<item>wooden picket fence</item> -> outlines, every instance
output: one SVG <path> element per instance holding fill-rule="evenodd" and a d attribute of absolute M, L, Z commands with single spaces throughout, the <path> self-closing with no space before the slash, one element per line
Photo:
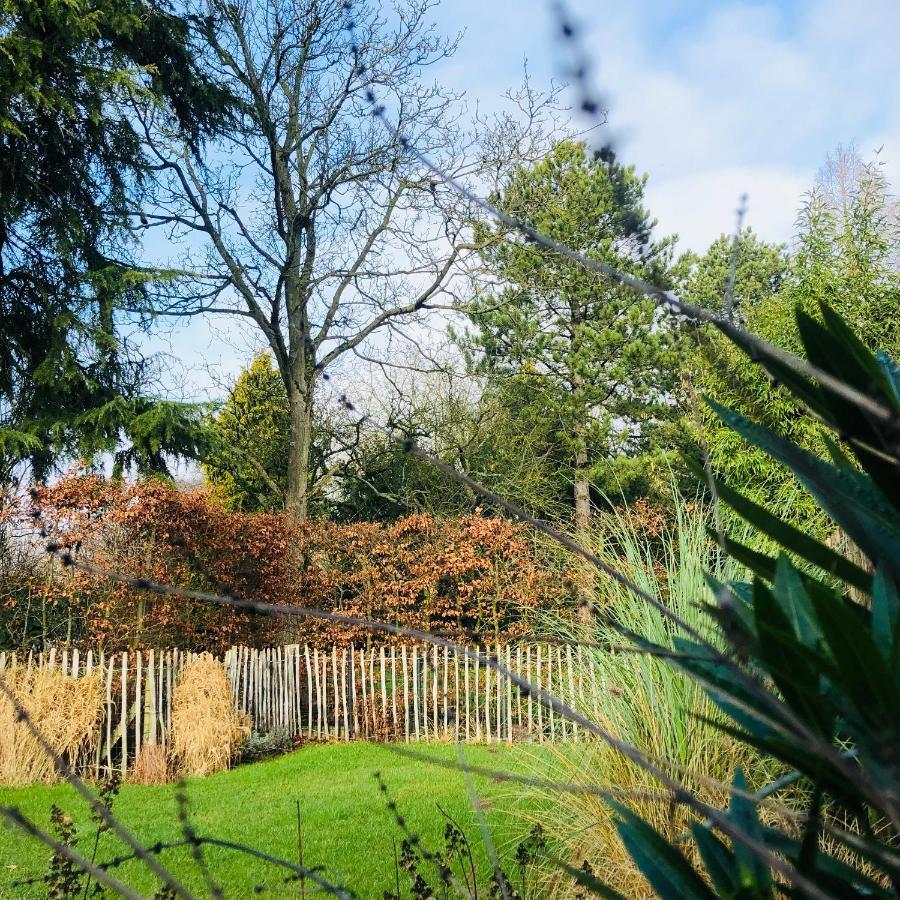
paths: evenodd
<path fill-rule="evenodd" d="M 447 648 L 408 644 L 374 647 L 312 647 L 296 644 L 261 649 L 233 646 L 222 657 L 236 707 L 250 717 L 254 732 L 284 731 L 292 736 L 324 740 L 422 741 L 427 740 L 493 743 L 523 741 L 576 741 L 584 738 L 584 730 L 520 690 L 512 681 L 481 661 Z M 49 666 L 75 678 L 99 670 L 106 693 L 100 734 L 92 767 L 97 775 L 118 769 L 124 774 L 141 746 L 166 743 L 171 725 L 173 691 L 180 671 L 195 654 L 179 650 L 122 652 L 110 655 L 53 648 L 46 653 L 22 655 L 0 653 L 0 670 L 8 665 Z M 584 706 L 586 693 L 598 690 L 592 656 L 582 657 L 581 648 L 545 643 L 497 645 L 480 651 L 499 660 L 508 668 L 578 709 Z"/>

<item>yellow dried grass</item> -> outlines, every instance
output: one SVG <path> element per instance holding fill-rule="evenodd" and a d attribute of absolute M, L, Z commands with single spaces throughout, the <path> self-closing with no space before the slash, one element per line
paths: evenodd
<path fill-rule="evenodd" d="M 191 659 L 185 667 L 173 692 L 172 711 L 172 747 L 178 770 L 182 775 L 203 776 L 229 768 L 250 733 L 250 719 L 236 711 L 232 698 L 231 688 L 223 665 L 209 654 L 201 654 Z"/>
<path fill-rule="evenodd" d="M 158 785 L 168 783 L 171 779 L 170 761 L 165 747 L 159 744 L 153 745 L 143 745 L 138 753 L 128 775 L 128 781 L 133 784 L 146 785 Z"/>
<path fill-rule="evenodd" d="M 6 682 L 27 712 L 30 719 L 57 754 L 74 766 L 95 748 L 99 735 L 98 723 L 104 701 L 99 670 L 88 676 L 72 677 L 50 668 L 27 668 L 19 666 L 8 669 L 3 673 Z M 30 731 L 26 723 L 18 720 L 15 706 L 5 695 L 0 695 L 0 784 L 21 785 L 39 782 L 49 783 L 59 780 L 53 762 Z"/>

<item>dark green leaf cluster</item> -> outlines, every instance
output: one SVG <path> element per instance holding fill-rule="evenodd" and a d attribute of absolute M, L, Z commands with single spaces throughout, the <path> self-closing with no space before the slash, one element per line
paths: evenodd
<path fill-rule="evenodd" d="M 157 273 L 139 269 L 132 263 L 132 218 L 138 215 L 145 166 L 139 136 L 127 111 L 130 104 L 152 105 L 165 100 L 195 145 L 229 116 L 230 98 L 196 67 L 190 22 L 160 3 L 65 0 L 8 0 L 0 5 L 0 319 L 4 323 L 0 354 L 0 476 L 8 476 L 11 465 L 28 459 L 40 477 L 50 468 L 57 454 L 94 454 L 94 424 L 81 417 L 90 410 L 110 423 L 110 411 L 103 408 L 119 399 L 139 405 L 134 414 L 146 417 L 146 369 L 117 335 L 121 313 Z M 153 444 L 163 447 L 173 434 L 170 411 L 158 415 L 161 432 L 132 454 L 139 460 Z M 145 437 L 150 420 L 145 417 L 134 429 Z"/>

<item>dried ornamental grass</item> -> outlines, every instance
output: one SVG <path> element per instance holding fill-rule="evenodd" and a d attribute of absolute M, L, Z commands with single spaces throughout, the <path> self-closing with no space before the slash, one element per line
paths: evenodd
<path fill-rule="evenodd" d="M 171 779 L 169 760 L 167 752 L 164 746 L 160 744 L 148 745 L 143 746 L 137 755 L 129 773 L 128 779 L 130 783 L 144 785 L 156 785 L 168 783 Z"/>
<path fill-rule="evenodd" d="M 14 667 L 3 672 L 6 682 L 28 714 L 29 718 L 57 754 L 73 766 L 95 748 L 99 735 L 98 723 L 103 704 L 103 695 L 99 670 L 84 677 L 70 677 L 55 669 Z M 0 784 L 19 785 L 41 782 L 49 783 L 59 780 L 53 762 L 30 731 L 26 722 L 19 722 L 14 704 L 4 695 L 0 695 Z"/>
<path fill-rule="evenodd" d="M 250 735 L 250 719 L 236 710 L 233 702 L 230 684 L 222 664 L 208 653 L 192 657 L 183 670 L 173 693 L 172 710 L 172 747 L 179 771 L 183 775 L 203 776 L 228 768 L 239 755 L 241 747 Z"/>

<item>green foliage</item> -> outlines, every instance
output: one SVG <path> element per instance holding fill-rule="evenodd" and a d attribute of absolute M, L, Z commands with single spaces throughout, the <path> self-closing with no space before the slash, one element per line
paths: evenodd
<path fill-rule="evenodd" d="M 521 893 L 496 861 L 489 879 L 480 874 L 468 838 L 455 820 L 439 804 L 437 808 L 444 825 L 443 841 L 437 850 L 429 849 L 417 834 L 410 830 L 380 773 L 376 771 L 375 777 L 393 815 L 402 839 L 398 853 L 395 848 L 396 891 L 384 891 L 384 900 L 404 900 L 405 895 L 414 900 L 431 900 L 436 897 L 465 896 L 477 897 L 481 881 L 486 883 L 482 888 L 488 890 L 487 896 L 493 899 L 503 897 L 507 900 L 522 900 L 526 895 L 528 869 L 546 846 L 539 824 L 517 846 L 515 857 L 521 881 Z M 408 895 L 401 890 L 401 869 L 408 884 Z"/>
<path fill-rule="evenodd" d="M 900 419 L 900 381 L 895 364 L 884 354 L 874 355 L 835 311 L 823 305 L 818 321 L 797 309 L 797 330 L 808 358 L 845 385 L 860 392 L 881 413 L 794 373 L 778 360 L 763 352 L 760 363 L 843 441 L 827 460 L 740 414 L 713 403 L 712 408 L 725 425 L 792 472 L 823 512 L 854 541 L 866 557 L 866 568 L 837 556 L 833 549 L 727 488 L 721 496 L 746 520 L 785 548 L 776 558 L 746 554 L 753 582 L 710 580 L 716 597 L 708 609 L 731 653 L 719 657 L 693 638 L 678 637 L 676 665 L 705 690 L 727 720 L 716 727 L 791 773 L 804 805 L 798 828 L 782 816 L 765 826 L 740 772 L 735 777 L 731 805 L 722 818 L 693 824 L 692 833 L 705 874 L 721 897 L 772 897 L 772 866 L 802 896 L 811 883 L 830 896 L 895 896 L 900 874 L 895 852 L 899 824 L 900 768 L 895 750 L 900 743 L 900 503 L 896 436 Z M 622 808 L 619 830 L 642 871 L 660 895 L 700 889 L 692 862 L 666 845 L 660 832 Z M 759 790 L 760 799 L 788 782 L 783 779 Z M 804 563 L 802 569 L 788 554 L 796 554 Z"/>
<path fill-rule="evenodd" d="M 593 662 L 602 685 L 615 684 L 622 692 L 614 697 L 601 687 L 587 709 L 598 719 L 614 724 L 615 733 L 658 757 L 685 765 L 702 758 L 707 772 L 718 777 L 729 775 L 734 761 L 713 731 L 695 720 L 697 715 L 709 718 L 714 710 L 698 685 L 660 659 L 596 651 Z M 704 572 L 711 572 L 722 581 L 734 576 L 739 568 L 730 560 L 722 559 L 706 536 L 711 512 L 700 503 L 688 501 L 671 482 L 666 515 L 657 534 L 654 522 L 634 509 L 630 514 L 621 507 L 603 515 L 597 524 L 593 544 L 599 555 L 612 561 L 650 595 L 665 600 L 666 606 L 696 628 L 711 635 L 708 620 L 695 601 L 704 592 Z M 602 645 L 623 643 L 616 629 L 620 626 L 659 645 L 671 645 L 672 624 L 659 612 L 610 577 L 599 576 L 594 601 L 615 615 L 615 625 L 601 620 L 591 637 Z"/>
<path fill-rule="evenodd" d="M 538 418 L 519 415 L 523 404 L 530 403 L 524 383 L 514 379 L 494 384 L 479 392 L 454 380 L 424 375 L 395 398 L 389 420 L 398 431 L 411 435 L 430 452 L 540 515 L 560 515 L 566 505 L 565 489 L 558 472 L 559 461 L 547 448 L 552 446 L 552 429 Z M 391 521 L 417 512 L 456 517 L 486 506 L 480 498 L 379 432 L 339 417 L 323 404 L 313 407 L 310 487 L 314 512 L 343 521 Z M 230 509 L 248 511 L 283 509 L 287 478 L 288 436 L 288 406 L 283 381 L 267 353 L 258 355 L 238 377 L 225 402 L 210 421 L 212 444 L 202 463 L 206 477 Z"/>
<path fill-rule="evenodd" d="M 483 372 L 495 379 L 517 379 L 524 394 L 519 416 L 550 424 L 550 443 L 540 450 L 555 455 L 569 484 L 589 480 L 592 466 L 603 458 L 636 454 L 649 446 L 659 423 L 671 417 L 675 362 L 673 334 L 660 321 L 654 304 L 539 246 L 504 231 L 481 230 L 484 260 L 501 285 L 481 291 L 466 309 L 475 329 L 464 341 Z M 590 156 L 583 143 L 561 142 L 535 167 L 515 170 L 496 202 L 507 212 L 554 239 L 592 257 L 659 283 L 665 283 L 672 240 L 652 238 L 654 222 L 642 202 L 646 180 L 608 154 Z"/>
<path fill-rule="evenodd" d="M 241 747 L 241 762 L 254 762 L 268 757 L 280 755 L 294 749 L 295 742 L 289 729 L 282 727 L 277 727 L 267 732 L 260 732 L 254 731 Z"/>
<path fill-rule="evenodd" d="M 140 461 L 151 444 L 163 447 L 174 434 L 171 408 L 156 417 L 161 430 L 154 436 L 148 435 L 147 403 L 141 399 L 149 373 L 116 333 L 121 311 L 140 295 L 147 280 L 157 274 L 136 268 L 131 259 L 131 216 L 137 213 L 145 164 L 128 106 L 167 100 L 195 145 L 226 113 L 229 99 L 195 69 L 189 23 L 160 4 L 103 0 L 8 0 L 0 6 L 0 315 L 4 324 L 4 340 L 0 348 L 0 478 L 8 478 L 15 463 L 27 459 L 39 477 L 51 468 L 58 453 L 92 456 L 96 451 L 94 423 L 83 417 L 91 410 L 109 423 L 107 405 L 121 398 L 138 404 L 134 414 L 146 417 L 133 428 L 146 446 L 133 454 Z"/>
<path fill-rule="evenodd" d="M 560 476 L 561 450 L 550 422 L 533 415 L 533 402 L 524 379 L 489 380 L 481 391 L 459 386 L 451 379 L 423 379 L 421 385 L 406 393 L 389 416 L 392 424 L 401 432 L 413 436 L 418 444 L 451 466 L 471 476 L 500 495 L 514 500 L 536 515 L 555 517 L 563 515 L 568 501 L 565 480 Z M 480 497 L 380 433 L 364 432 L 342 477 L 340 497 L 335 506 L 338 516 L 351 520 L 388 520 L 412 513 L 425 512 L 440 516 L 460 515 L 491 507 Z"/>
<path fill-rule="evenodd" d="M 388 417 L 396 429 L 415 438 L 419 446 L 534 515 L 559 522 L 571 516 L 572 464 L 554 419 L 541 414 L 529 377 L 512 376 L 500 379 L 488 377 L 482 385 L 461 387 L 452 381 L 422 379 L 422 384 L 405 393 Z M 378 432 L 364 431 L 341 473 L 332 514 L 349 521 L 390 520 L 413 513 L 425 512 L 438 516 L 454 516 L 491 508 L 491 504 Z M 595 505 L 603 507 L 646 497 L 663 502 L 670 500 L 673 467 L 679 463 L 674 453 L 654 450 L 634 456 L 616 456 L 598 459 L 590 473 Z"/>
<path fill-rule="evenodd" d="M 687 365 L 688 405 L 695 410 L 688 422 L 703 438 L 713 465 L 735 482 L 746 486 L 751 498 L 759 502 L 774 500 L 780 509 L 792 509 L 796 521 L 808 520 L 815 514 L 810 504 L 803 499 L 793 482 L 767 461 L 765 455 L 741 441 L 735 434 L 723 426 L 700 399 L 707 396 L 752 415 L 757 420 L 791 434 L 792 438 L 807 444 L 813 441 L 818 427 L 794 415 L 794 405 L 784 393 L 773 389 L 764 372 L 744 365 L 741 352 L 718 333 L 698 332 Z M 796 349 L 791 308 L 785 292 L 792 265 L 783 247 L 764 243 L 748 228 L 738 242 L 733 293 L 735 317 L 744 327 L 774 343 Z M 702 258 L 688 253 L 678 262 L 679 287 L 685 299 L 721 313 L 725 306 L 734 249 L 732 237 L 721 235 Z"/>
<path fill-rule="evenodd" d="M 895 358 L 900 354 L 900 317 L 896 314 L 900 303 L 900 218 L 879 158 L 864 162 L 852 147 L 839 147 L 827 159 L 800 213 L 799 244 L 795 253 L 793 277 L 789 295 L 791 301 L 811 314 L 824 302 L 835 310 L 870 349 L 881 349 Z"/>
<path fill-rule="evenodd" d="M 204 474 L 228 509 L 246 512 L 271 511 L 285 509 L 290 435 L 288 398 L 282 374 L 273 366 L 271 355 L 263 351 L 239 375 L 218 412 L 207 421 L 209 445 L 202 457 Z M 315 404 L 312 411 L 308 494 L 313 514 L 329 516 L 341 508 L 342 484 L 347 478 L 360 442 L 361 424 L 323 405 Z"/>
<path fill-rule="evenodd" d="M 763 244 L 750 230 L 743 233 L 738 248 L 734 294 L 736 318 L 751 332 L 793 353 L 803 353 L 805 344 L 797 329 L 794 309 L 804 310 L 806 323 L 817 316 L 821 301 L 836 309 L 869 349 L 882 348 L 895 357 L 900 347 L 900 323 L 896 314 L 900 298 L 900 273 L 896 266 L 900 245 L 900 232 L 880 163 L 863 163 L 853 150 L 840 149 L 829 157 L 799 214 L 795 250 L 789 258 L 781 247 Z M 811 418 L 796 415 L 796 403 L 787 391 L 774 387 L 761 369 L 745 365 L 741 351 L 719 334 L 699 333 L 687 373 L 697 392 L 750 417 L 814 453 L 826 453 L 826 431 Z M 771 503 L 798 525 L 820 534 L 827 525 L 814 504 L 789 476 L 756 447 L 749 445 L 697 400 L 695 419 L 715 466 L 757 503 Z M 720 311 L 724 308 L 732 253 L 732 241 L 723 234 L 702 258 L 687 253 L 676 266 L 681 293 L 688 300 Z"/>
<path fill-rule="evenodd" d="M 43 879 L 47 886 L 47 896 L 56 900 L 64 900 L 79 895 L 84 875 L 79 867 L 60 852 L 55 851 L 50 859 L 48 870 Z M 70 817 L 54 804 L 51 809 L 50 822 L 54 837 L 61 846 L 69 850 L 76 850 L 78 841 L 77 830 Z"/>
<path fill-rule="evenodd" d="M 225 499 L 229 509 L 248 511 L 282 508 L 287 473 L 289 409 L 283 380 L 273 366 L 270 354 L 261 353 L 239 374 L 226 400 L 212 422 L 215 438 L 214 447 L 204 460 L 203 467 L 207 479 Z"/>
<path fill-rule="evenodd" d="M 737 765 L 760 771 L 761 763 L 748 748 L 738 745 L 713 725 L 717 709 L 700 684 L 661 658 L 637 652 L 610 652 L 609 647 L 627 648 L 620 627 L 654 644 L 671 648 L 676 630 L 663 614 L 612 578 L 598 573 L 592 598 L 601 611 L 587 631 L 552 618 L 547 627 L 573 640 L 588 639 L 597 649 L 583 646 L 576 656 L 581 687 L 576 709 L 620 739 L 677 770 L 686 787 L 707 797 L 709 780 L 729 782 Z M 670 479 L 664 513 L 651 511 L 646 502 L 599 513 L 590 531 L 589 547 L 693 627 L 714 639 L 714 629 L 698 600 L 705 593 L 705 572 L 713 572 L 721 581 L 736 577 L 741 568 L 736 561 L 723 557 L 706 535 L 713 511 L 702 503 L 687 500 Z M 624 849 L 607 802 L 590 794 L 567 796 L 563 803 L 555 789 L 541 791 L 541 821 L 559 856 L 573 864 L 583 860 L 622 896 L 641 896 L 646 888 Z M 556 779 L 586 786 L 610 785 L 633 794 L 632 809 L 670 841 L 689 829 L 690 818 L 683 809 L 673 809 L 653 777 L 598 740 L 556 749 Z M 559 879 L 555 858 L 543 867 L 546 880 Z M 573 878 L 578 869 L 565 869 Z M 596 888 L 581 879 L 582 887 Z"/>

